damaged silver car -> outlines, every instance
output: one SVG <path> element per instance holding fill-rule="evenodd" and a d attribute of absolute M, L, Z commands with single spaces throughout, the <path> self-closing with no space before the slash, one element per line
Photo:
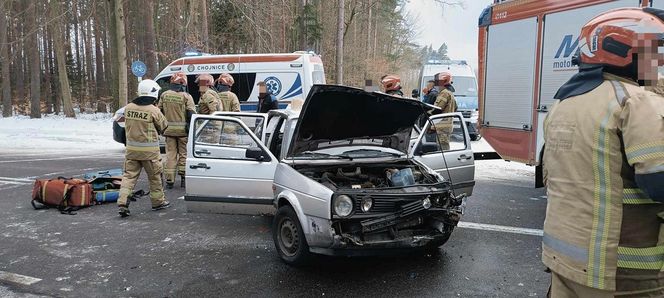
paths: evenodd
<path fill-rule="evenodd" d="M 331 255 L 372 255 L 419 248 L 437 248 L 447 241 L 463 212 L 464 197 L 471 195 L 474 184 L 474 161 L 467 130 L 459 113 L 429 116 L 432 107 L 418 101 L 342 86 L 317 85 L 312 88 L 301 112 L 279 111 L 254 116 L 229 114 L 210 116 L 196 115 L 190 136 L 187 164 L 187 189 L 185 197 L 188 210 L 217 208 L 217 212 L 250 214 L 274 212 L 273 237 L 277 252 L 286 263 L 297 265 L 306 262 L 312 253 Z M 449 149 L 441 150 L 437 140 L 435 125 L 450 126 Z M 423 117 L 428 119 L 422 129 L 412 129 Z"/>

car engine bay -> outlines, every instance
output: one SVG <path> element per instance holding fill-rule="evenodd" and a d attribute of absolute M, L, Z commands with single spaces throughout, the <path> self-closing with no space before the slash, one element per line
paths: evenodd
<path fill-rule="evenodd" d="M 334 165 L 314 167 L 310 167 L 298 169 L 299 172 L 334 191 L 348 189 L 379 189 L 386 188 L 405 187 L 419 185 L 428 185 L 442 182 L 439 178 L 421 168 L 417 164 L 403 163 L 386 163 L 384 164 L 354 165 Z"/>

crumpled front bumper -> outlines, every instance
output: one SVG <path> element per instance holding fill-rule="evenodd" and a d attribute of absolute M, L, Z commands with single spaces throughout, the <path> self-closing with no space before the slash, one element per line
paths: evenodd
<path fill-rule="evenodd" d="M 449 237 L 451 232 L 458 222 L 463 212 L 464 206 L 460 203 L 455 207 L 425 209 L 422 205 L 422 200 L 404 205 L 400 211 L 389 214 L 366 219 L 338 219 L 331 223 L 336 227 L 332 245 L 326 248 L 311 248 L 312 252 L 329 255 L 353 256 L 358 255 L 374 255 L 389 254 L 401 251 L 410 251 L 414 249 L 425 247 L 430 244 L 439 243 Z"/>

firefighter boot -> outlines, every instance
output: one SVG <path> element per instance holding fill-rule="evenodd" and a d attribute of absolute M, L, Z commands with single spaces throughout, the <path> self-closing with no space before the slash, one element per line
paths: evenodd
<path fill-rule="evenodd" d="M 167 189 L 173 189 L 174 185 L 174 182 L 166 182 L 166 185 Z"/>
<path fill-rule="evenodd" d="M 186 183 L 185 182 L 185 176 L 181 176 L 181 185 L 180 183 L 181 188 L 185 188 Z"/>
<path fill-rule="evenodd" d="M 130 211 L 129 210 L 128 205 L 120 205 L 119 208 L 119 213 L 122 218 L 126 217 L 130 215 Z"/>
<path fill-rule="evenodd" d="M 167 201 L 165 201 L 160 205 L 152 208 L 153 211 L 157 211 L 163 209 L 168 208 L 170 207 L 170 203 Z"/>

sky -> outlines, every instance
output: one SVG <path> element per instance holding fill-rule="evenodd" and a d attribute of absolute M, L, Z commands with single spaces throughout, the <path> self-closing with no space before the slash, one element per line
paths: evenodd
<path fill-rule="evenodd" d="M 458 60 L 466 60 L 475 70 L 477 67 L 478 20 L 482 10 L 491 4 L 493 0 L 464 0 L 464 8 L 458 7 L 448 7 L 442 8 L 432 0 L 410 0 L 406 7 L 409 14 L 414 18 L 419 34 L 415 40 L 419 45 L 432 45 L 435 50 L 443 43 L 448 44 L 448 55 L 451 59 Z"/>

